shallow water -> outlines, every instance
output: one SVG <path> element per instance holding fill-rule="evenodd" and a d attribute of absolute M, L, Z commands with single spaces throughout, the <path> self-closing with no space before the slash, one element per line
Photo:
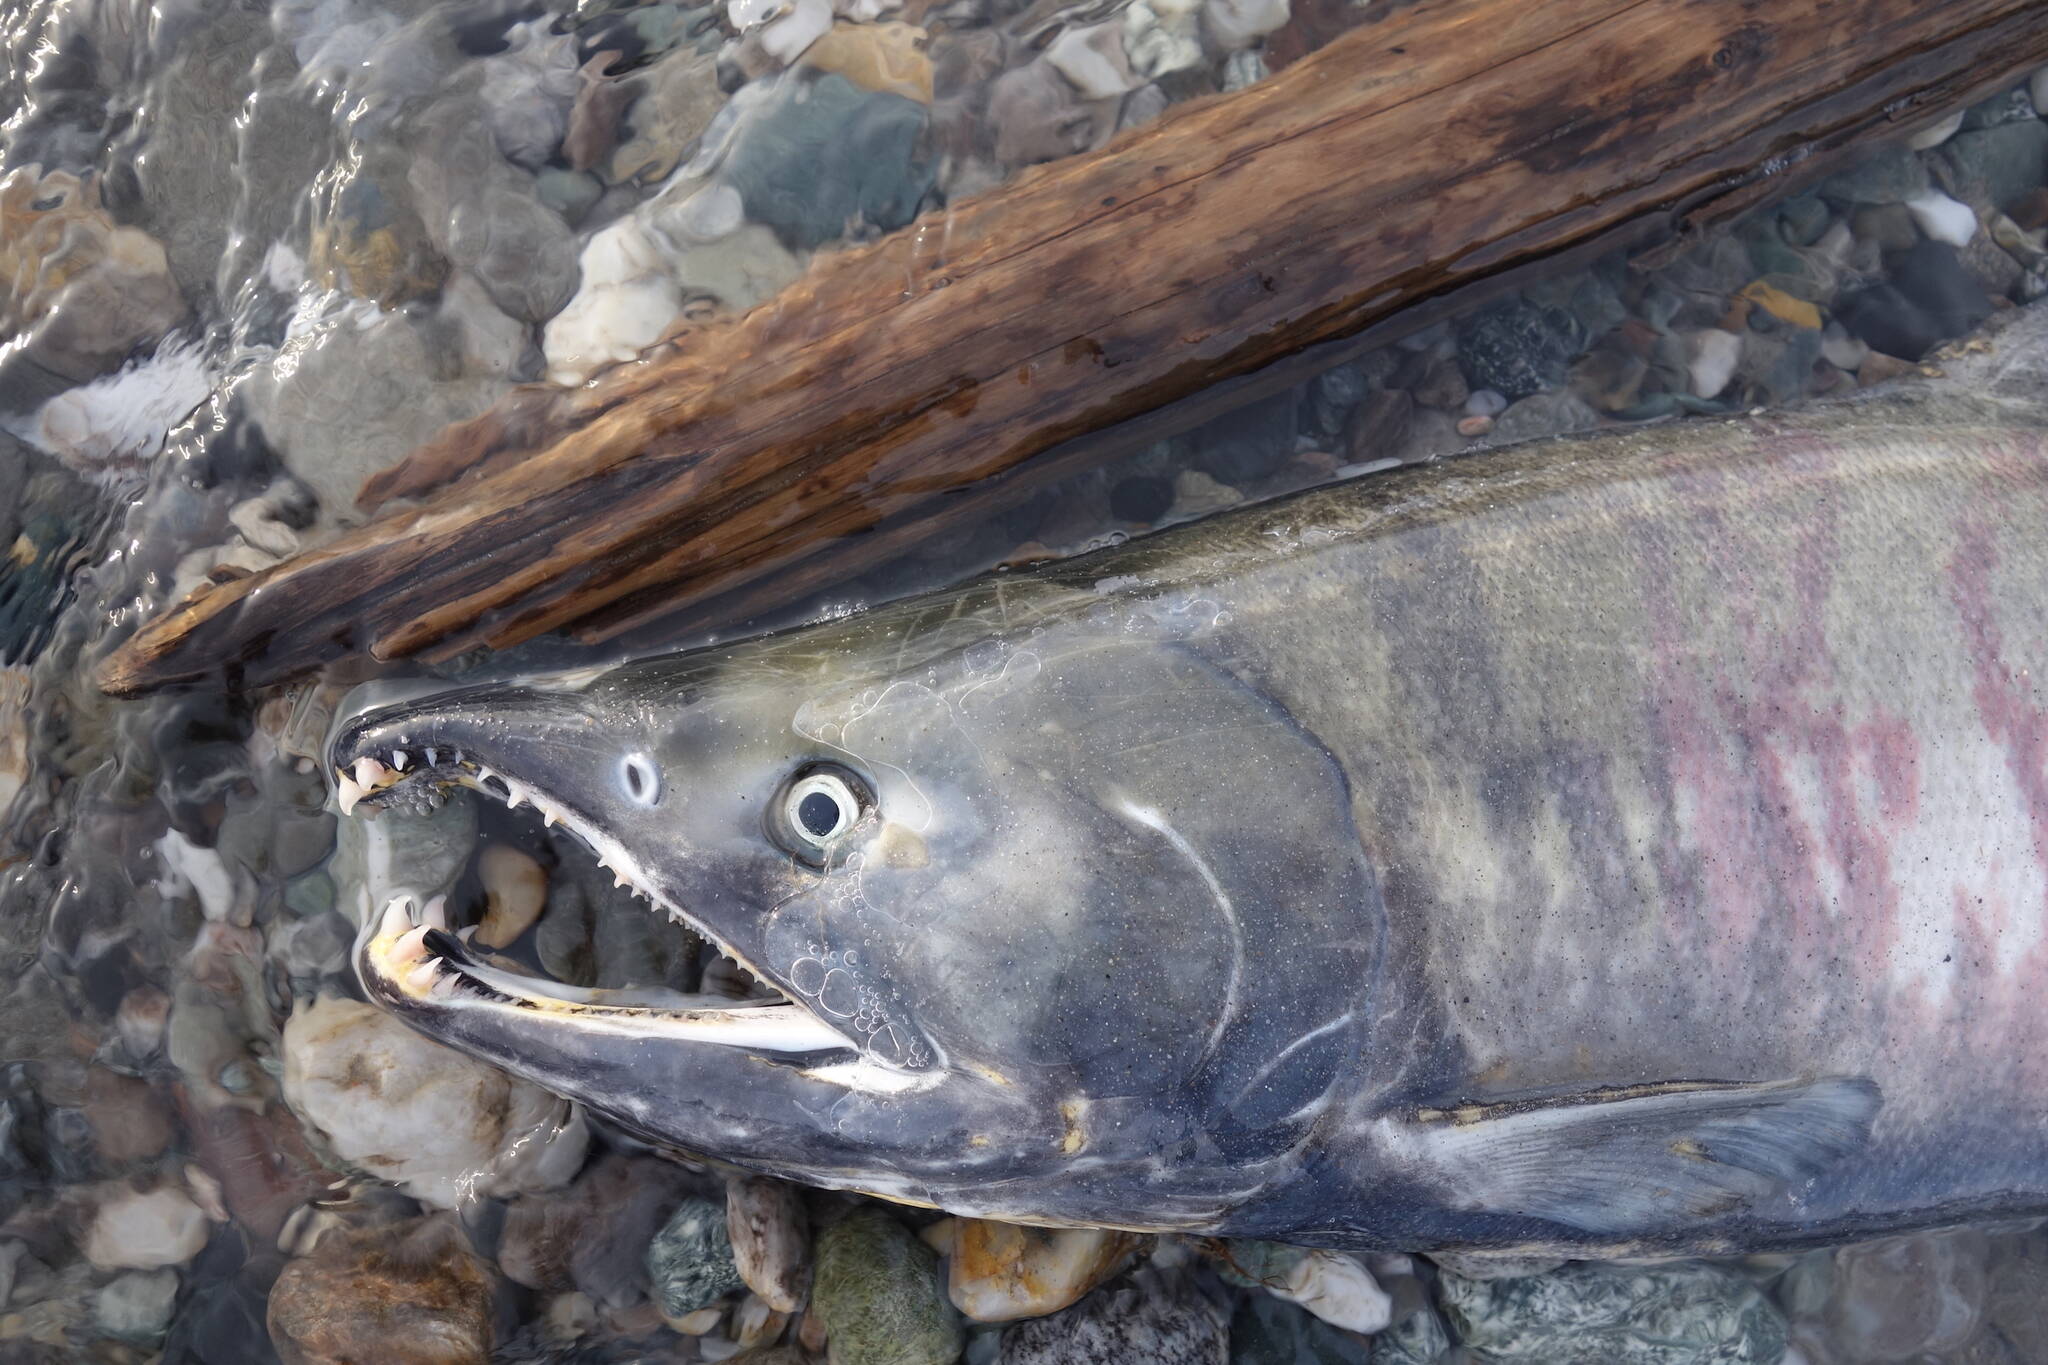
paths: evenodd
<path fill-rule="evenodd" d="M 766 301 L 818 252 L 893 229 L 1034 163 L 1085 150 L 1177 101 L 1246 85 L 1375 10 L 1373 6 L 925 3 L 529 6 L 420 0 L 282 0 L 274 6 L 106 1 L 0 6 L 0 626 L 0 1360 L 264 1361 L 277 1342 L 366 1343 L 383 1359 L 696 1360 L 775 1340 L 817 1342 L 820 1325 L 718 1277 L 719 1253 L 678 1230 L 694 1198 L 724 1209 L 726 1176 L 665 1161 L 362 1010 L 347 964 L 381 837 L 337 818 L 316 755 L 349 676 L 246 696 L 205 689 L 115 705 L 90 688 L 89 666 L 149 613 L 206 579 L 256 570 L 359 522 L 362 481 L 523 381 L 574 382 L 677 321 Z M 777 617 L 830 615 L 993 567 L 1075 551 L 1330 479 L 1566 431 L 1776 405 L 1904 373 L 1931 347 L 2048 290 L 2048 131 L 2025 88 L 1975 107 L 1944 142 L 1885 148 L 1817 190 L 1790 194 L 1652 271 L 1616 257 L 1428 330 L 1229 417 L 1038 493 Z M 2048 1360 L 2048 1239 L 2030 1225 L 1927 1235 L 1841 1251 L 1616 1271 L 1374 1258 L 1315 1270 L 1348 1287 L 1324 1313 L 1375 1335 L 1346 1334 L 1260 1288 L 1309 1273 L 1277 1249 L 1164 1240 L 1102 1253 L 1126 1268 L 1088 1304 L 1129 1318 L 1157 1359 L 1321 1360 L 1990 1361 Z M 399 837 L 408 867 L 438 866 L 457 921 L 501 923 L 510 957 L 578 984 L 747 989 L 705 945 L 652 920 L 579 849 L 462 796 Z M 892 1331 L 938 1359 L 1077 1359 L 1067 1328 L 956 1327 L 907 1228 L 959 1238 L 905 1209 L 857 1245 L 812 1239 L 850 1200 L 745 1187 L 784 1215 L 843 1301 L 848 1263 L 896 1296 Z M 588 657 L 544 640 L 501 660 L 458 659 L 441 674 Z M 688 643 L 688 623 L 629 641 L 637 649 Z M 999 1264 L 1052 1254 L 1005 1244 Z M 714 1308 L 679 1311 L 695 1285 Z"/>

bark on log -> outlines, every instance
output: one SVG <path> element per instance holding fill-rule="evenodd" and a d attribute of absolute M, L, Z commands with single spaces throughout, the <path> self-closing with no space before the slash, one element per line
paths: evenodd
<path fill-rule="evenodd" d="M 116 694 L 209 677 L 255 686 L 364 650 L 380 658 L 511 643 L 570 624 L 594 639 L 743 586 L 819 547 L 1054 449 L 1107 452 L 1114 443 L 1084 439 L 1227 382 L 1251 396 L 1293 356 L 1336 345 L 1428 298 L 1486 287 L 1538 258 L 1762 193 L 1757 185 L 1882 127 L 1899 131 L 2048 59 L 2048 9 L 2030 0 L 1425 0 L 1302 59 L 1249 90 L 1186 106 L 1090 155 L 1051 164 L 870 246 L 824 258 L 782 296 L 743 318 L 683 333 L 658 357 L 612 371 L 581 391 L 521 400 L 444 434 L 421 462 L 484 460 L 485 473 L 256 576 L 211 588 L 148 624 L 101 665 L 100 684 Z"/>

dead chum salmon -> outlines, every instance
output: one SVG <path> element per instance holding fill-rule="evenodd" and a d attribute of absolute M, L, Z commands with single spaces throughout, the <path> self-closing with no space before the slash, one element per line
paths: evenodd
<path fill-rule="evenodd" d="M 1010 1221 L 1218 1232 L 1356 1248 L 1732 1252 L 2048 1208 L 2048 453 L 2042 441 L 2039 320 L 2028 318 L 1963 378 L 1796 412 L 1551 441 L 1345 483 L 1059 564 L 748 642 L 545 679 L 473 685 L 352 712 L 330 742 L 345 806 L 402 808 L 453 782 L 481 788 L 567 828 L 661 913 L 705 936 L 775 990 L 757 1001 L 575 990 L 486 961 L 401 883 L 385 887 L 356 955 L 368 994 L 421 1031 L 578 1100 L 655 1141 L 794 1179 Z"/>

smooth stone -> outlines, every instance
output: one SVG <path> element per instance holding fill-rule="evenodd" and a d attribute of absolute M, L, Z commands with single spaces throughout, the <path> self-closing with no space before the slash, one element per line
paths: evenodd
<path fill-rule="evenodd" d="M 1977 130 L 1995 127 L 2018 121 L 2036 119 L 2037 113 L 2026 86 L 2022 85 L 1999 93 L 1985 99 L 1963 111 L 1961 127 L 1966 130 Z"/>
<path fill-rule="evenodd" d="M 1835 306 L 1835 315 L 1851 333 L 1877 351 L 1915 362 L 1941 342 L 1965 333 L 1987 318 L 1993 309 L 1982 288 L 1962 266 L 1953 247 L 1945 243 L 1923 242 L 1897 260 L 1892 280 L 1847 295 Z"/>
<path fill-rule="evenodd" d="M 1960 248 L 1958 259 L 1963 269 L 1991 297 L 2017 298 L 2022 295 L 2027 272 L 2024 266 L 1996 242 L 1989 233 L 1979 233 Z"/>
<path fill-rule="evenodd" d="M 1124 11 L 1126 51 L 1134 71 L 1151 80 L 1201 65 L 1206 58 L 1200 35 L 1201 0 L 1137 0 Z"/>
<path fill-rule="evenodd" d="M 953 1365 L 966 1339 L 960 1318 L 940 1287 L 936 1254 L 881 1208 L 864 1202 L 822 1229 L 817 1238 L 811 1307 L 826 1331 L 834 1365 Z"/>
<path fill-rule="evenodd" d="M 672 1321 L 707 1308 L 746 1285 L 734 1263 L 725 1207 L 711 1200 L 691 1198 L 683 1200 L 646 1248 L 646 1264 L 654 1297 L 664 1316 Z"/>
<path fill-rule="evenodd" d="M 1235 488 L 1221 482 L 1200 469 L 1184 469 L 1174 479 L 1175 496 L 1169 514 L 1174 520 L 1190 520 L 1237 505 L 1244 501 L 1244 495 Z"/>
<path fill-rule="evenodd" d="M 111 1186 L 104 1189 L 86 1232 L 84 1251 L 87 1259 L 99 1269 L 155 1269 L 183 1264 L 197 1254 L 206 1242 L 211 1229 L 203 1211 L 180 1189 L 166 1186 L 145 1193 L 128 1186 Z"/>
<path fill-rule="evenodd" d="M 1962 128 L 1966 111 L 1957 110 L 1907 138 L 1906 145 L 1912 151 L 1925 151 L 1938 147 L 1950 139 Z"/>
<path fill-rule="evenodd" d="M 1201 31 L 1214 51 L 1233 54 L 1250 47 L 1263 37 L 1285 26 L 1290 18 L 1289 0 L 1205 0 L 1201 12 Z"/>
<path fill-rule="evenodd" d="M 684 293 L 671 275 L 665 248 L 637 218 L 625 218 L 593 234 L 580 257 L 581 282 L 577 294 L 546 326 L 542 341 L 551 383 L 568 386 L 579 385 L 604 366 L 631 360 L 659 339 L 680 316 Z"/>
<path fill-rule="evenodd" d="M 388 309 L 436 292 L 447 274 L 448 264 L 412 204 L 407 179 L 409 159 L 395 144 L 374 144 L 317 182 L 306 265 L 311 278 L 326 288 L 339 289 Z"/>
<path fill-rule="evenodd" d="M 508 1204 L 495 1255 L 502 1272 L 514 1282 L 541 1292 L 576 1290 L 610 1311 L 644 1300 L 649 1282 L 645 1265 L 647 1247 L 682 1199 L 689 1184 L 687 1173 L 674 1163 L 651 1157 L 629 1156 L 614 1152 L 600 1157 L 571 1184 L 559 1190 L 524 1194 Z"/>
<path fill-rule="evenodd" d="M 952 1302 L 965 1316 L 984 1323 L 1047 1315 L 1065 1308 L 1123 1268 L 1142 1242 L 1138 1235 L 1102 1229 L 1046 1229 L 968 1218 L 955 1219 L 947 1289 Z"/>
<path fill-rule="evenodd" d="M 108 1335 L 143 1345 L 153 1343 L 168 1327 L 180 1281 L 177 1271 L 168 1268 L 152 1272 L 131 1272 L 117 1277 L 99 1289 L 94 1297 L 94 1320 L 97 1327 Z"/>
<path fill-rule="evenodd" d="M 283 1032 L 285 1097 L 304 1121 L 319 1131 L 335 1154 L 435 1207 L 454 1208 L 470 1198 L 551 1188 L 568 1180 L 582 1163 L 588 1139 L 581 1113 L 565 1101 L 419 1035 L 382 1010 L 355 1001 L 324 996 L 294 1011 Z"/>
<path fill-rule="evenodd" d="M 479 854 L 477 869 L 486 899 L 485 912 L 475 934 L 475 941 L 493 949 L 507 947 L 535 922 L 547 902 L 548 874 L 533 857 L 510 845 L 492 844 Z"/>
<path fill-rule="evenodd" d="M 541 200 L 573 226 L 581 221 L 603 194 L 605 185 L 591 172 L 549 166 L 536 174 L 536 190 Z"/>
<path fill-rule="evenodd" d="M 1929 188 L 1928 172 L 1923 162 L 1904 147 L 1888 146 L 1876 150 L 1859 164 L 1822 182 L 1817 190 L 1825 199 L 1852 205 L 1900 203 Z"/>
<path fill-rule="evenodd" d="M 178 1131 L 171 1107 L 148 1081 L 115 1073 L 97 1065 L 87 1072 L 82 1110 L 100 1160 L 116 1168 L 157 1157 L 168 1146 Z"/>
<path fill-rule="evenodd" d="M 1805 396 L 1812 384 L 1814 363 L 1821 359 L 1822 344 L 1820 331 L 1788 328 L 1747 338 L 1737 374 L 1737 386 L 1748 401 L 1774 406 Z"/>
<path fill-rule="evenodd" d="M 615 184 L 655 184 L 670 176 L 686 150 L 703 134 L 726 101 L 718 82 L 714 57 L 684 48 L 670 53 L 631 79 L 626 92 L 634 95 L 622 118 L 627 133 L 609 153 L 609 179 Z"/>
<path fill-rule="evenodd" d="M 1132 1285 L 1101 1289 L 1060 1313 L 1013 1324 L 1003 1331 L 997 1365 L 1066 1365 L 1078 1361 L 1113 1361 L 1121 1365 L 1227 1365 L 1230 1347 L 1228 1321 L 1220 1309 L 1182 1284 L 1147 1275 Z"/>
<path fill-rule="evenodd" d="M 489 112 L 488 124 L 498 151 L 511 163 L 538 172 L 553 156 L 566 134 L 571 108 L 581 88 L 575 36 L 550 34 L 545 20 L 513 24 L 506 34 L 506 50 L 482 59 L 480 94 Z"/>
<path fill-rule="evenodd" d="M 1719 396 L 1731 380 L 1741 359 L 1743 339 L 1740 335 L 1721 329 L 1703 329 L 1686 335 L 1691 391 L 1698 397 L 1709 399 Z"/>
<path fill-rule="evenodd" d="M 728 17 L 735 30 L 754 38 L 764 53 L 778 65 L 787 66 L 797 61 L 833 24 L 832 0 L 728 0 Z"/>
<path fill-rule="evenodd" d="M 933 64 L 925 49 L 929 36 L 924 28 L 899 22 L 854 24 L 840 21 L 803 53 L 803 64 L 812 69 L 837 73 L 864 90 L 895 94 L 929 106 L 933 102 L 935 85 Z"/>
<path fill-rule="evenodd" d="M 1465 1346 L 1497 1365 L 1553 1365 L 1581 1361 L 1612 1365 L 1683 1365 L 1712 1360 L 1717 1365 L 1778 1365 L 1786 1348 L 1787 1326 L 1779 1312 L 1748 1279 L 1728 1269 L 1700 1263 L 1638 1268 L 1576 1262 L 1541 1276 L 1474 1280 L 1448 1273 L 1439 1280 L 1439 1298 Z"/>
<path fill-rule="evenodd" d="M 118 366 L 135 348 L 155 341 L 186 317 L 188 308 L 172 276 L 165 246 L 140 229 L 117 225 L 101 204 L 99 182 L 56 170 L 41 176 L 34 165 L 19 167 L 0 178 L 0 334 L 11 338 L 8 356 L 0 364 L 0 381 L 9 381 L 18 370 L 33 366 L 76 384 Z"/>
<path fill-rule="evenodd" d="M 1822 355 L 1831 364 L 1843 370 L 1853 372 L 1859 369 L 1870 352 L 1868 345 L 1849 334 L 1839 321 L 1831 320 L 1822 333 Z"/>
<path fill-rule="evenodd" d="M 287 1263 L 269 1297 L 267 1318 L 270 1338 L 284 1365 L 354 1365 L 358 1362 L 403 1360 L 407 1365 L 486 1365 L 492 1346 L 492 1288 L 487 1265 L 471 1251 L 457 1226 L 443 1217 L 430 1217 L 392 1225 L 337 1230 L 322 1238 L 308 1256 Z"/>
<path fill-rule="evenodd" d="M 1124 26 L 1116 21 L 1097 24 L 1064 27 L 1043 52 L 1044 61 L 1072 85 L 1085 100 L 1116 99 L 1146 84 L 1146 80 L 1132 71 L 1123 43 Z"/>
<path fill-rule="evenodd" d="M 1496 417 L 1508 407 L 1509 403 L 1505 395 L 1490 389 L 1477 389 L 1470 392 L 1463 407 L 1466 416 L 1491 418 Z"/>
<path fill-rule="evenodd" d="M 811 1247 L 809 1223 L 799 1188 L 790 1183 L 763 1176 L 735 1176 L 727 1182 L 727 1227 L 735 1267 L 747 1287 L 778 1313 L 800 1312 L 808 1301 L 811 1283 Z"/>
<path fill-rule="evenodd" d="M 997 160 L 1007 167 L 1024 167 L 1084 152 L 1108 136 L 1118 121 L 1120 105 L 1112 101 L 1084 102 L 1069 81 L 1042 58 L 999 75 L 989 89 L 988 120 L 995 132 L 994 153 Z"/>
<path fill-rule="evenodd" d="M 798 72 L 782 79 L 764 101 L 739 123 L 719 173 L 740 192 L 750 220 L 768 226 L 792 249 L 809 250 L 846 236 L 850 223 L 889 232 L 910 222 L 935 178 L 932 166 L 915 158 L 929 116 L 925 106 L 897 94 L 864 91 L 840 74 Z"/>
<path fill-rule="evenodd" d="M 1978 1330 L 1987 1290 L 1985 1237 L 1974 1229 L 1890 1239 L 1840 1248 L 1835 1257 L 1835 1282 L 1825 1316 L 1830 1335 L 1847 1356 L 1863 1362 L 1901 1362 L 1944 1356 L 1965 1346 Z"/>
<path fill-rule="evenodd" d="M 2033 119 L 1958 134 L 1942 147 L 1938 154 L 1948 165 L 1956 192 L 1966 199 L 2003 209 L 2042 184 L 2048 173 L 2048 123 Z"/>
<path fill-rule="evenodd" d="M 1966 205 L 1936 191 L 1930 191 L 1905 200 L 1905 205 L 1922 233 L 1930 239 L 1947 242 L 1959 248 L 1966 247 L 1977 234 L 1979 225 L 1976 214 Z"/>
<path fill-rule="evenodd" d="M 1575 318 L 1564 310 L 1539 306 L 1517 296 L 1494 304 L 1460 321 L 1456 328 L 1459 359 L 1470 387 L 1492 389 L 1514 399 L 1558 388 L 1565 382 L 1570 364 L 1584 349 L 1585 339 Z"/>
<path fill-rule="evenodd" d="M 1593 429 L 1599 422 L 1599 415 L 1582 400 L 1569 392 L 1538 393 L 1513 403 L 1496 418 L 1490 436 L 1496 445 Z"/>
<path fill-rule="evenodd" d="M 1252 1294 L 1241 1299 L 1229 1324 L 1229 1365 L 1365 1365 L 1377 1359 L 1366 1345 L 1274 1295 Z"/>
<path fill-rule="evenodd" d="M 1832 221 L 1832 215 L 1826 203 L 1816 194 L 1801 194 L 1778 206 L 1777 215 L 1780 230 L 1785 240 L 1796 246 L 1811 246 L 1819 240 Z"/>

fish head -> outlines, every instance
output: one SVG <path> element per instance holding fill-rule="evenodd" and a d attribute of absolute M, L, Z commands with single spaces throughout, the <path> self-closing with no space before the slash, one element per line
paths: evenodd
<path fill-rule="evenodd" d="M 1271 702 L 1193 650 L 1067 621 L 1010 636 L 918 643 L 872 629 L 627 664 L 574 682 L 472 687 L 358 712 L 337 730 L 331 753 L 346 803 L 393 805 L 451 779 L 535 808 L 582 840 L 652 907 L 708 938 L 780 997 L 768 1005 L 681 999 L 625 1005 L 492 971 L 445 934 L 393 913 L 358 948 L 367 992 L 427 1033 L 515 1070 L 673 1145 L 798 1178 L 1007 1217 L 1146 1226 L 1208 1218 L 1172 1214 L 1110 1174 L 1179 1163 L 1239 1184 L 1298 1151 L 1360 1053 L 1359 1006 L 1378 956 L 1379 906 L 1334 763 Z"/>

